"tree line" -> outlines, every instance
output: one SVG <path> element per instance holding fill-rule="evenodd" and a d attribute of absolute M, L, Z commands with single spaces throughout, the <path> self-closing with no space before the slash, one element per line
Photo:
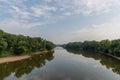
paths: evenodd
<path fill-rule="evenodd" d="M 48 50 L 52 50 L 54 48 L 54 44 L 51 42 L 46 40 L 39 37 L 31 37 L 22 35 L 18 35 L 7 33 L 2 30 L 0 30 L 0 56 L 6 56 L 13 55 L 28 54 L 32 52 L 43 51 Z"/>
<path fill-rule="evenodd" d="M 101 53 L 108 54 L 115 56 L 120 57 L 120 39 L 115 39 L 117 40 L 109 40 L 95 41 L 91 41 L 77 42 L 73 42 L 63 45 L 64 48 L 68 49 L 81 50 L 85 50 L 97 52 Z"/>

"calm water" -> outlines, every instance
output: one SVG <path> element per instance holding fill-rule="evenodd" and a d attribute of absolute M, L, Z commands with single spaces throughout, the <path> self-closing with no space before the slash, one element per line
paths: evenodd
<path fill-rule="evenodd" d="M 7 63 L 3 64 L 0 65 L 0 80 L 120 80 L 120 61 L 117 60 L 110 57 L 109 57 L 102 55 L 89 52 L 73 51 L 67 51 L 64 49 L 60 48 L 56 48 L 54 54 L 50 53 L 43 54 L 39 55 L 34 55 L 29 59 L 24 60 L 11 63 Z"/>

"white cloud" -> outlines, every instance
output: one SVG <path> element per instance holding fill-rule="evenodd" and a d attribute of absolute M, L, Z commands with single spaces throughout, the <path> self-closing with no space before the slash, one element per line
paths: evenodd
<path fill-rule="evenodd" d="M 17 34 L 21 32 L 26 33 L 24 31 L 30 30 L 31 28 L 44 25 L 43 23 L 37 22 L 28 23 L 30 22 L 24 22 L 14 19 L 8 19 L 10 20 L 1 21 L 0 24 L 0 29 L 2 29 L 8 32 L 14 33 L 18 33 Z"/>
<path fill-rule="evenodd" d="M 5 9 L 9 8 L 7 9 L 9 10 L 5 10 L 7 14 L 11 14 L 12 16 L 13 17 L 26 19 L 30 18 L 30 12 L 26 10 L 30 9 L 28 8 L 24 5 L 24 2 L 28 0 L 4 0 L 0 0 L 0 2 L 4 4 L 3 8 L 4 7 L 7 7 Z"/>
<path fill-rule="evenodd" d="M 12 17 L 19 17 L 25 19 L 29 19 L 31 14 L 31 13 L 26 10 L 23 8 L 22 9 L 16 6 L 12 5 L 9 6 L 12 8 L 9 12 L 14 16 Z"/>
<path fill-rule="evenodd" d="M 14 9 L 16 12 L 20 12 L 20 9 L 18 7 L 11 5 L 10 7 Z"/>
<path fill-rule="evenodd" d="M 50 13 L 56 11 L 56 8 L 52 6 L 48 6 L 42 5 L 44 6 L 40 6 L 36 5 L 38 6 L 32 6 L 31 8 L 33 12 L 32 16 L 34 16 L 38 17 L 42 16 L 46 17 L 50 15 Z"/>
<path fill-rule="evenodd" d="M 97 25 L 93 25 L 93 26 L 88 28 L 84 28 L 76 32 L 75 33 L 75 34 L 78 39 L 76 40 L 80 39 L 78 40 L 98 40 L 109 39 L 113 39 L 120 38 L 120 33 L 119 28 L 120 30 L 120 24 L 116 23 L 118 24 L 114 23 L 110 24 L 112 23 L 107 23 L 105 24 Z"/>
<path fill-rule="evenodd" d="M 52 2 L 52 0 L 43 0 L 46 2 Z"/>
<path fill-rule="evenodd" d="M 96 40 L 111 39 L 116 39 L 120 38 L 120 25 L 119 20 L 120 22 L 120 16 L 118 16 L 114 18 L 109 21 L 110 22 L 99 24 L 93 24 L 88 27 L 85 27 L 79 30 L 77 30 L 70 34 L 66 41 L 68 40 L 69 41 L 77 41 L 92 40 Z M 68 36 L 67 34 L 66 36 Z"/>
<path fill-rule="evenodd" d="M 65 16 L 69 16 L 79 14 L 87 15 L 94 14 L 96 15 L 110 12 L 111 11 L 115 8 L 113 7 L 120 7 L 120 0 L 44 0 L 44 2 L 41 1 L 41 3 L 35 3 L 35 5 L 32 5 L 32 3 L 29 7 L 25 6 L 28 4 L 24 3 L 29 0 L 0 0 L 0 2 L 6 3 L 8 5 L 12 8 L 11 13 L 11 15 L 12 13 L 14 17 L 16 12 L 17 15 L 16 16 L 21 18 L 21 17 L 25 19 L 25 18 L 29 18 L 29 19 L 33 17 L 31 16 L 39 17 L 44 16 L 42 17 L 47 17 L 55 15 L 62 16 L 60 15 Z M 52 2 L 54 4 L 50 5 L 52 4 L 48 2 Z M 35 2 L 34 0 L 33 2 Z M 31 10 L 33 11 L 30 11 Z M 56 12 L 57 11 L 59 12 Z"/>
<path fill-rule="evenodd" d="M 33 7 L 31 8 L 34 13 L 33 17 L 34 16 L 38 17 L 44 15 L 44 11 L 42 9 L 35 7 Z"/>
<path fill-rule="evenodd" d="M 56 11 L 56 8 L 55 7 L 47 6 L 42 6 L 42 9 L 46 11 Z"/>
<path fill-rule="evenodd" d="M 67 12 L 62 15 L 69 16 L 73 15 L 69 12 Z"/>
<path fill-rule="evenodd" d="M 20 4 L 25 2 L 26 1 L 28 0 L 0 0 L 0 2 L 3 2 L 9 4 L 14 4 L 12 3 Z"/>
<path fill-rule="evenodd" d="M 118 0 L 86 0 L 85 7 L 86 5 L 86 10 L 89 11 L 91 11 L 91 13 L 96 12 L 97 14 L 107 12 L 112 9 L 112 8 L 116 6 L 120 6 L 120 1 Z"/>
<path fill-rule="evenodd" d="M 110 20 L 107 22 L 99 24 L 91 24 L 87 25 L 87 27 L 85 26 L 76 30 L 74 30 L 71 32 L 67 33 L 63 35 L 59 35 L 59 36 L 60 37 L 56 38 L 57 35 L 55 35 L 50 38 L 49 39 L 54 42 L 58 44 L 59 43 L 63 44 L 64 43 L 72 42 L 77 41 L 94 40 L 96 40 L 100 41 L 98 40 L 111 39 L 109 40 L 115 39 L 119 39 L 120 37 L 120 22 L 119 24 L 120 19 L 120 15 L 119 15 L 115 17 L 114 17 Z"/>
<path fill-rule="evenodd" d="M 57 4 L 61 7 L 62 7 L 62 10 L 66 11 L 70 11 L 72 13 L 77 14 L 81 14 L 81 13 L 86 15 L 93 14 L 99 14 L 107 12 L 109 12 L 112 8 L 118 6 L 116 7 L 120 7 L 120 0 L 63 0 L 65 1 L 61 0 L 53 0 L 56 1 Z"/>

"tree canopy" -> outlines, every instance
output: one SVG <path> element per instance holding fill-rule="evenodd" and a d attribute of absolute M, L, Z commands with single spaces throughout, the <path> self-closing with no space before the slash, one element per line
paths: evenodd
<path fill-rule="evenodd" d="M 46 50 L 50 50 L 54 48 L 54 44 L 51 42 L 46 40 L 39 37 L 31 37 L 22 35 L 18 35 L 7 33 L 2 30 L 0 30 L 0 56 L 9 55 L 13 54 L 14 55 L 19 55 L 25 53 L 29 54 L 31 52 L 42 51 Z"/>
<path fill-rule="evenodd" d="M 93 51 L 101 53 L 108 54 L 115 56 L 120 57 L 120 39 L 116 39 L 118 40 L 110 40 L 112 41 L 108 40 L 96 41 L 90 41 L 78 42 L 74 42 L 63 45 L 64 48 L 71 49 L 82 50 L 86 50 Z"/>

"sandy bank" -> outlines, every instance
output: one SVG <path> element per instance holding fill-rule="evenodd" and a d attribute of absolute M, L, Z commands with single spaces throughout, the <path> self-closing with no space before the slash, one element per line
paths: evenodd
<path fill-rule="evenodd" d="M 20 61 L 21 60 L 27 59 L 30 58 L 31 56 L 35 54 L 46 53 L 50 51 L 37 52 L 31 55 L 21 55 L 21 56 L 4 57 L 4 58 L 0 58 L 0 64 L 2 64 L 2 63 L 8 63 L 8 62 Z M 53 51 L 53 50 L 52 50 Z M 51 52 L 51 51 L 50 52 Z"/>
<path fill-rule="evenodd" d="M 30 58 L 30 55 L 25 55 L 21 56 L 16 56 L 10 57 L 0 58 L 0 64 L 4 63 L 17 61 L 25 59 Z"/>

